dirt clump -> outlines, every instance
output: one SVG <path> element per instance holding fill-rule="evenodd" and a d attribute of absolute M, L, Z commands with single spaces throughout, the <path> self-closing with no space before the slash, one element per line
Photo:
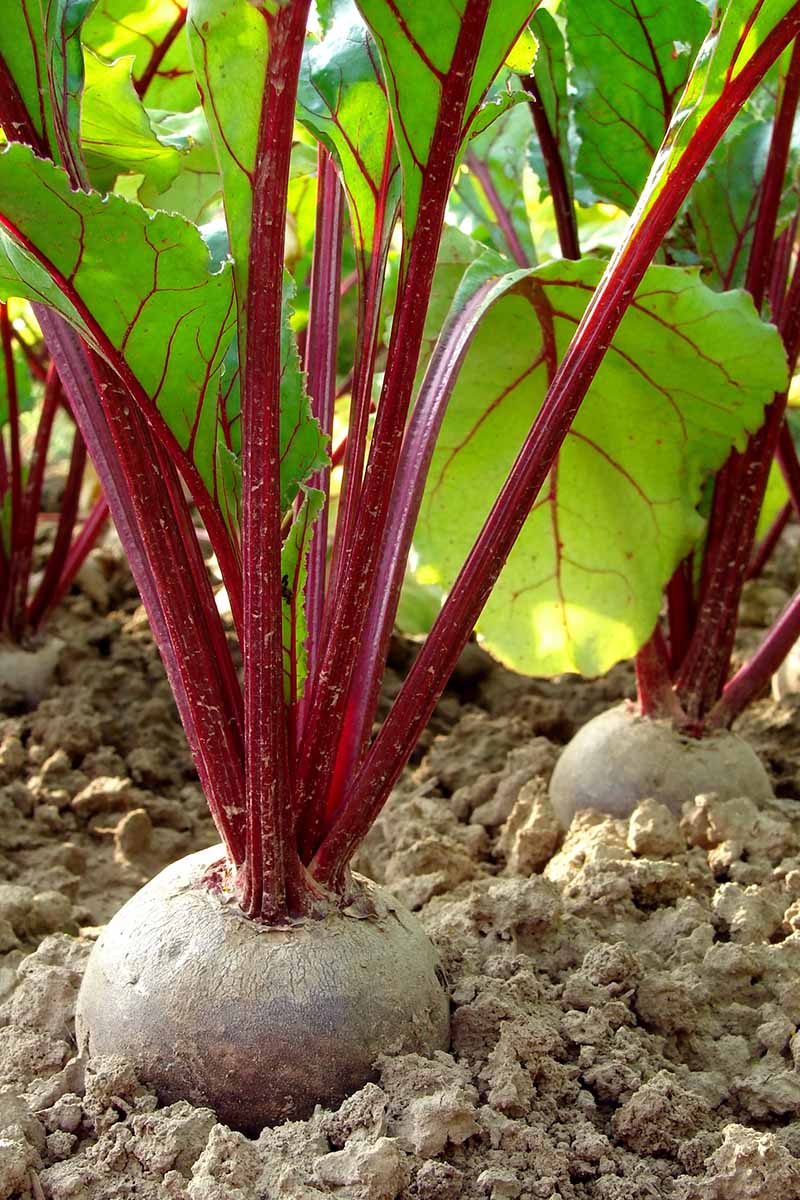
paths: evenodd
<path fill-rule="evenodd" d="M 59 660 L 57 687 L 37 706 L 9 701 L 0 732 L 0 1200 L 528 1200 L 797 1200 L 800 1186 L 800 700 L 760 701 L 739 725 L 770 769 L 778 799 L 698 795 L 677 815 L 646 797 L 626 820 L 582 812 L 561 832 L 547 801 L 547 784 L 561 748 L 582 721 L 632 693 L 631 668 L 619 667 L 602 680 L 528 681 L 495 668 L 475 649 L 439 706 L 425 740 L 359 855 L 358 869 L 385 884 L 419 916 L 442 955 L 452 999 L 452 1041 L 448 1052 L 388 1056 L 377 1063 L 377 1078 L 339 1106 L 248 1138 L 219 1123 L 212 1111 L 182 1102 L 161 1107 L 123 1057 L 76 1058 L 73 1021 L 76 992 L 97 930 L 146 879 L 168 862 L 216 841 L 157 655 L 126 572 L 111 554 L 104 564 L 104 589 L 76 590 L 54 625 L 71 650 Z M 398 641 L 387 676 L 384 709 L 415 649 Z M 782 559 L 768 586 L 789 591 Z"/>

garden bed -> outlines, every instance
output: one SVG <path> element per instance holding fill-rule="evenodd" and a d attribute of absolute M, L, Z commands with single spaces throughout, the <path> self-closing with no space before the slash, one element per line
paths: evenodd
<path fill-rule="evenodd" d="M 780 799 L 758 810 L 747 798 L 722 804 L 710 795 L 688 805 L 681 822 L 645 803 L 624 823 L 583 815 L 562 840 L 546 803 L 546 782 L 561 746 L 583 721 L 634 690 L 631 670 L 622 666 L 600 681 L 535 682 L 503 672 L 470 646 L 391 802 L 356 862 L 418 912 L 442 954 L 453 997 L 452 1052 L 432 1060 L 387 1056 L 372 1083 L 332 1112 L 266 1132 L 255 1142 L 216 1123 L 213 1113 L 183 1103 L 161 1109 L 122 1059 L 76 1061 L 72 1016 L 82 968 L 98 928 L 145 880 L 171 860 L 216 841 L 153 642 L 126 571 L 112 548 L 96 552 L 51 632 L 64 640 L 57 688 L 33 711 L 7 695 L 0 756 L 0 1197 L 96 1200 L 310 1200 L 331 1195 L 346 1200 L 471 1200 L 479 1197 L 560 1200 L 795 1200 L 800 1194 L 800 735 L 800 699 L 761 700 L 738 727 L 751 738 L 774 777 Z M 795 537 L 764 580 L 749 586 L 743 615 L 742 650 L 794 586 Z M 414 647 L 398 642 L 384 689 L 387 704 Z"/>

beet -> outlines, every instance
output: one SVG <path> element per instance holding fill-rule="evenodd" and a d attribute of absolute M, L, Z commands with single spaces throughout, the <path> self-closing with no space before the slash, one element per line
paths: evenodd
<path fill-rule="evenodd" d="M 81 1053 L 122 1055 L 134 1061 L 139 1079 L 153 1087 L 163 1104 L 182 1099 L 211 1107 L 222 1122 L 254 1136 L 268 1124 L 309 1117 L 317 1103 L 332 1107 L 375 1076 L 375 1058 L 390 1051 L 430 1053 L 449 1045 L 449 1007 L 437 954 L 418 920 L 383 889 L 357 876 L 352 903 L 321 918 L 273 928 L 246 918 L 229 895 L 210 890 L 202 880 L 210 867 L 224 856 L 220 846 L 187 857 L 165 869 L 126 904 L 106 927 L 91 955 L 78 999 L 77 1030 Z"/>
<path fill-rule="evenodd" d="M 591 808 L 615 817 L 627 817 L 641 800 L 649 797 L 667 805 L 678 816 L 684 804 L 699 794 L 713 792 L 725 799 L 746 796 L 755 801 L 774 796 L 768 775 L 753 749 L 740 737 L 724 729 L 698 739 L 682 734 L 668 721 L 641 717 L 631 705 L 623 704 L 600 714 L 581 728 L 564 750 L 555 767 L 550 786 L 550 801 L 559 820 L 566 829 L 577 810 Z"/>

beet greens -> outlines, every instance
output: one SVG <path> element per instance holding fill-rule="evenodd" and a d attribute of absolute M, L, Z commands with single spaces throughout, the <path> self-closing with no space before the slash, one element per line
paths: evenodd
<path fill-rule="evenodd" d="M 626 43 L 625 7 L 568 1 L 551 14 L 527 0 L 467 0 L 430 7 L 407 0 L 264 0 L 191 0 L 187 9 L 153 0 L 134 16 L 127 0 L 21 0 L 0 32 L 0 121 L 9 143 L 0 157 L 0 294 L 34 300 L 48 346 L 103 485 L 170 678 L 206 796 L 233 866 L 241 908 L 265 922 L 314 911 L 327 894 L 345 891 L 348 864 L 403 768 L 477 620 L 488 645 L 527 668 L 597 670 L 643 646 L 656 623 L 662 588 L 702 538 L 702 488 L 727 459 L 777 424 L 795 303 L 786 300 L 780 335 L 759 316 L 764 295 L 794 294 L 770 273 L 749 294 L 716 291 L 683 266 L 675 223 L 706 160 L 800 32 L 800 2 L 731 0 L 714 11 L 692 0 L 637 18 L 639 57 Z M 411 548 L 417 581 L 444 598 L 429 634 L 379 734 L 371 738 L 378 690 Z M 562 257 L 540 266 L 520 190 L 497 170 L 524 129 L 539 135 L 531 160 L 551 201 Z M 193 525 L 193 507 L 210 537 L 244 658 L 240 684 Z M 602 241 L 610 203 L 631 213 L 609 263 L 579 252 Z M 781 191 L 765 186 L 757 246 L 774 246 Z M 332 449 L 342 485 L 334 495 L 330 455 L 340 386 L 349 400 L 346 441 Z M 624 111 L 632 87 L 618 74 L 621 57 L 648 80 L 639 93 L 648 119 Z M 785 130 L 791 87 L 784 86 L 774 128 Z M 604 201 L 589 229 L 578 205 Z M 653 640 L 639 662 L 661 662 Z"/>

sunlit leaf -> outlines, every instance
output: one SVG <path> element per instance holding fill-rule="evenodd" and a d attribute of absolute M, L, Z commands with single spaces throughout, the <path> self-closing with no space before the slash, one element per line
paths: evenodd
<path fill-rule="evenodd" d="M 110 61 L 126 56 L 133 56 L 133 77 L 147 106 L 161 109 L 189 111 L 198 105 L 198 94 L 183 25 L 187 6 L 179 0 L 98 0 L 82 31 L 84 43 L 96 53 Z"/>
<path fill-rule="evenodd" d="M 85 161 L 93 186 L 99 191 L 112 191 L 118 174 L 140 174 L 155 191 L 161 193 L 172 183 L 180 168 L 180 152 L 175 146 L 159 141 L 143 106 L 133 87 L 131 76 L 131 58 L 122 58 L 109 65 L 88 51 L 85 57 L 86 76 L 81 117 L 81 137 Z"/>
<path fill-rule="evenodd" d="M 696 508 L 703 480 L 760 422 L 764 405 L 785 382 L 785 357 L 776 331 L 758 321 L 749 298 L 741 293 L 715 294 L 694 276 L 672 268 L 651 268 L 605 359 L 477 627 L 493 653 L 516 669 L 540 675 L 573 670 L 596 675 L 635 651 L 652 630 L 667 580 L 703 530 Z M 414 542 L 418 560 L 417 577 L 449 586 L 474 539 L 546 393 L 547 387 L 603 271 L 602 262 L 553 263 L 528 275 L 513 275 L 510 289 L 484 317 L 458 379 L 436 449 Z"/>

